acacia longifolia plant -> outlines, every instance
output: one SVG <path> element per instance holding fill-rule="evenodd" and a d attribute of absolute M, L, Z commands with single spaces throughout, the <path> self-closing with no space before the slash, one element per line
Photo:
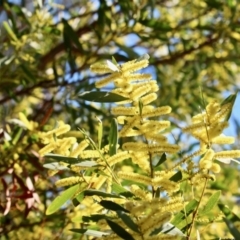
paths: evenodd
<path fill-rule="evenodd" d="M 80 143 L 74 135 L 69 134 L 65 136 L 71 129 L 70 125 L 60 121 L 55 129 L 40 133 L 40 137 L 45 145 L 38 153 L 46 157 L 47 161 L 44 166 L 53 174 L 59 170 L 68 171 L 68 177 L 61 178 L 55 182 L 56 186 L 68 188 L 48 206 L 46 214 L 53 214 L 68 200 L 72 201 L 77 216 L 74 220 L 81 224 L 81 228 L 74 228 L 70 231 L 81 233 L 87 239 L 92 239 L 91 235 L 97 236 L 101 239 L 137 239 L 141 240 L 160 239 L 206 239 L 211 237 L 222 238 L 232 236 L 224 222 L 228 223 L 224 196 L 219 189 L 212 187 L 224 165 L 219 162 L 226 163 L 240 157 L 240 150 L 217 150 L 220 145 L 232 144 L 235 138 L 221 134 L 227 126 L 236 95 L 231 95 L 221 103 L 215 100 L 208 103 L 202 112 L 192 117 L 191 123 L 180 131 L 190 134 L 198 140 L 198 148 L 189 155 L 185 156 L 178 154 L 181 150 L 181 145 L 169 141 L 170 127 L 171 123 L 168 116 L 171 112 L 171 106 L 155 106 L 154 102 L 158 97 L 159 87 L 148 73 L 136 72 L 148 66 L 148 54 L 142 57 L 122 64 L 117 64 L 115 60 L 98 63 L 91 66 L 91 71 L 100 74 L 109 74 L 94 84 L 100 89 L 109 84 L 114 86 L 110 92 L 99 91 L 82 93 L 79 97 L 89 100 L 104 102 L 110 101 L 116 103 L 111 108 L 112 120 L 107 121 L 110 126 L 108 142 L 105 146 L 103 139 L 104 126 L 101 120 L 97 119 L 98 129 L 97 142 L 83 129 L 78 130 L 85 137 Z M 225 226 L 222 232 L 216 233 L 214 229 Z"/>

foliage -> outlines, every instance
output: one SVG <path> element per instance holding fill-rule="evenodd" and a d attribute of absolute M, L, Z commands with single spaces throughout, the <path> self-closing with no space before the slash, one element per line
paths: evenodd
<path fill-rule="evenodd" d="M 63 5 L 54 2 L 32 1 L 26 5 L 18 5 L 4 1 L 0 7 L 1 13 L 7 20 L 1 25 L 0 66 L 0 118 L 1 216 L 0 234 L 3 239 L 20 239 L 23 235 L 30 239 L 80 239 L 92 239 L 96 237 L 107 239 L 165 239 L 171 239 L 170 233 L 182 238 L 216 239 L 223 237 L 239 237 L 239 207 L 237 203 L 239 196 L 238 172 L 234 158 L 239 157 L 238 142 L 233 146 L 234 138 L 220 134 L 226 128 L 233 109 L 239 84 L 239 34 L 238 17 L 239 7 L 236 1 L 104 1 L 63 1 Z M 233 93 L 221 103 L 222 95 L 227 92 Z M 104 75 L 100 80 L 92 72 Z M 235 119 L 237 134 L 239 133 L 239 123 Z M 221 229 L 216 233 L 215 228 Z"/>

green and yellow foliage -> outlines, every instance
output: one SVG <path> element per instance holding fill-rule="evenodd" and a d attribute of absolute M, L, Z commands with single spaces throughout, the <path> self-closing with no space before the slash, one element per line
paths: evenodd
<path fill-rule="evenodd" d="M 240 6 L 236 0 L 148 1 L 144 0 L 124 1 L 87 0 L 35 1 L 1 1 L 0 7 L 0 106 L 0 239 L 58 239 L 200 239 L 239 238 L 240 227 L 239 204 L 239 134 L 240 130 L 239 117 L 231 113 L 237 110 L 238 100 L 234 106 L 239 88 L 240 63 L 239 59 L 240 43 L 239 14 Z"/>
<path fill-rule="evenodd" d="M 231 111 L 235 97 L 231 96 L 221 104 L 215 100 L 209 103 L 203 112 L 193 117 L 190 125 L 181 130 L 188 133 L 199 141 L 199 149 L 187 156 L 181 156 L 176 164 L 173 160 L 173 155 L 181 150 L 177 144 L 169 143 L 167 136 L 169 133 L 170 121 L 162 120 L 162 116 L 171 113 L 171 106 L 154 106 L 152 102 L 157 98 L 158 87 L 155 80 L 150 79 L 149 74 L 140 74 L 135 72 L 148 66 L 148 57 L 134 60 L 120 65 L 115 65 L 109 61 L 92 65 L 91 70 L 97 73 L 111 73 L 96 83 L 96 88 L 101 88 L 110 83 L 114 83 L 114 89 L 107 94 L 116 94 L 123 96 L 126 100 L 116 102 L 117 106 L 112 107 L 113 123 L 110 130 L 109 141 L 107 145 L 102 146 L 102 125 L 100 125 L 98 142 L 94 142 L 84 130 L 80 130 L 86 138 L 80 142 L 69 134 L 67 138 L 63 135 L 70 130 L 70 126 L 60 121 L 56 129 L 38 134 L 45 146 L 38 152 L 48 158 L 62 161 L 45 164 L 45 166 L 53 170 L 57 168 L 72 172 L 69 177 L 60 179 L 55 183 L 57 187 L 74 186 L 65 191 L 49 205 L 46 214 L 52 214 L 62 206 L 69 199 L 75 200 L 75 207 L 79 209 L 78 220 L 83 228 L 71 230 L 82 232 L 92 229 L 99 231 L 100 239 L 195 239 L 198 233 L 206 238 L 216 235 L 212 229 L 212 224 L 217 228 L 222 225 L 224 215 L 217 207 L 222 192 L 211 187 L 221 169 L 218 161 L 230 161 L 229 159 L 240 157 L 240 150 L 232 150 L 216 151 L 214 144 L 234 144 L 234 138 L 223 135 L 223 131 L 228 125 L 228 116 Z M 166 224 L 172 224 L 173 230 L 166 229 Z M 230 237 L 229 233 L 217 237 Z M 113 143 L 111 139 L 120 137 Z M 164 158 L 164 163 L 156 161 Z M 118 187 L 122 192 L 117 192 Z M 99 93 L 95 92 L 96 98 Z"/>

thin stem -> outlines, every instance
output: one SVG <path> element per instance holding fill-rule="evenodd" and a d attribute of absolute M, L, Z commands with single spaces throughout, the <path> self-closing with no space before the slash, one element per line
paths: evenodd
<path fill-rule="evenodd" d="M 204 195 L 208 180 L 209 179 L 205 179 L 205 181 L 201 195 L 197 206 L 195 212 L 194 210 L 192 220 L 191 222 L 189 230 L 188 228 L 187 239 L 190 239 L 191 232 L 193 228 L 194 221 L 197 215 L 198 210 L 200 206 L 202 199 Z"/>

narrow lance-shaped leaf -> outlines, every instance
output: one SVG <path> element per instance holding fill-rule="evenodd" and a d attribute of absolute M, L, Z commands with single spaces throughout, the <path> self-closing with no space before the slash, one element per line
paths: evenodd
<path fill-rule="evenodd" d="M 156 168 L 166 161 L 167 160 L 166 155 L 166 153 L 163 153 L 157 164 L 155 165 L 155 169 Z"/>
<path fill-rule="evenodd" d="M 182 226 L 183 224 L 182 228 L 183 227 L 187 224 L 185 217 L 191 214 L 197 206 L 199 202 L 194 199 L 190 201 L 185 207 L 185 209 L 176 214 L 172 221 L 171 222 L 173 225 L 177 227 L 177 226 L 181 224 Z"/>
<path fill-rule="evenodd" d="M 231 106 L 229 111 L 225 119 L 227 121 L 228 121 L 231 115 L 233 107 L 234 104 L 237 96 L 237 94 L 232 94 L 226 98 L 221 104 L 221 106 L 225 106 L 223 105 L 228 104 L 230 103 L 230 107 Z"/>
<path fill-rule="evenodd" d="M 97 117 L 98 123 L 98 148 L 101 149 L 101 145 L 103 132 L 103 128 L 102 121 L 98 118 Z"/>
<path fill-rule="evenodd" d="M 199 215 L 204 215 L 210 212 L 214 207 L 217 203 L 220 197 L 221 193 L 221 191 L 217 191 L 213 194 L 212 195 L 211 197 L 210 197 L 205 205 L 202 210 L 199 211 Z"/>
<path fill-rule="evenodd" d="M 122 196 L 124 196 L 128 198 L 132 198 L 136 196 L 131 192 L 126 189 L 120 185 L 116 183 L 113 182 L 111 188 L 112 186 L 112 191 Z"/>
<path fill-rule="evenodd" d="M 240 233 L 236 227 L 234 226 L 233 222 L 232 222 L 226 218 L 224 218 L 224 220 L 230 231 L 234 238 L 235 239 L 240 239 Z"/>
<path fill-rule="evenodd" d="M 94 102 L 117 102 L 122 101 L 128 99 L 120 95 L 114 93 L 108 92 L 85 92 L 77 96 L 81 99 Z"/>
<path fill-rule="evenodd" d="M 86 235 L 91 236 L 97 237 L 101 237 L 107 235 L 109 235 L 109 233 L 107 233 L 99 231 L 88 229 L 70 229 L 70 231 Z"/>
<path fill-rule="evenodd" d="M 109 134 L 109 155 L 112 156 L 116 154 L 117 152 L 118 136 L 118 124 L 116 119 L 114 117 L 111 121 L 111 126 Z"/>
<path fill-rule="evenodd" d="M 121 196 L 120 195 L 108 193 L 102 191 L 87 189 L 89 190 L 87 190 L 83 192 L 85 196 L 92 196 L 96 195 L 94 196 L 99 196 L 105 198 L 121 198 Z"/>
<path fill-rule="evenodd" d="M 220 204 L 218 204 L 218 206 L 222 212 L 223 212 L 227 219 L 228 219 L 232 222 L 240 222 L 240 217 L 239 217 L 229 209 L 226 205 Z"/>
<path fill-rule="evenodd" d="M 56 197 L 53 201 L 48 207 L 46 211 L 46 215 L 48 215 L 52 214 L 62 207 L 63 205 L 64 204 L 70 199 L 79 191 L 81 187 L 80 184 L 77 184 L 73 186 L 62 192 L 60 196 Z"/>
<path fill-rule="evenodd" d="M 127 212 L 130 212 L 118 204 L 114 202 L 107 200 L 103 200 L 99 202 L 100 205 L 109 210 L 116 211 L 121 211 L 129 213 Z"/>
<path fill-rule="evenodd" d="M 181 180 L 182 178 L 182 172 L 180 171 L 176 172 L 169 180 L 174 181 L 172 182 L 177 182 Z"/>
<path fill-rule="evenodd" d="M 67 20 L 63 19 L 62 20 L 64 27 L 64 33 L 68 38 L 69 40 L 73 40 L 72 41 L 81 52 L 83 50 L 81 45 L 79 41 L 79 39 L 76 33 L 73 29 L 69 24 Z"/>
<path fill-rule="evenodd" d="M 138 233 L 140 233 L 140 232 L 136 223 L 134 223 L 134 221 L 130 218 L 131 217 L 121 211 L 117 211 L 117 213 L 118 217 L 122 219 L 122 220 L 126 225 L 127 226 L 132 230 Z"/>
<path fill-rule="evenodd" d="M 90 221 L 94 222 L 97 222 L 102 219 L 107 219 L 111 218 L 109 217 L 104 214 L 92 214 L 94 215 L 87 216 L 83 216 L 82 219 L 83 222 L 92 222 Z"/>
<path fill-rule="evenodd" d="M 134 238 L 123 228 L 116 223 L 110 220 L 106 220 L 111 229 L 119 236 L 123 239 L 132 240 L 134 240 Z"/>
<path fill-rule="evenodd" d="M 18 40 L 17 36 L 15 34 L 11 28 L 10 28 L 9 24 L 5 21 L 3 22 L 3 26 L 6 30 L 12 39 L 17 42 Z"/>

